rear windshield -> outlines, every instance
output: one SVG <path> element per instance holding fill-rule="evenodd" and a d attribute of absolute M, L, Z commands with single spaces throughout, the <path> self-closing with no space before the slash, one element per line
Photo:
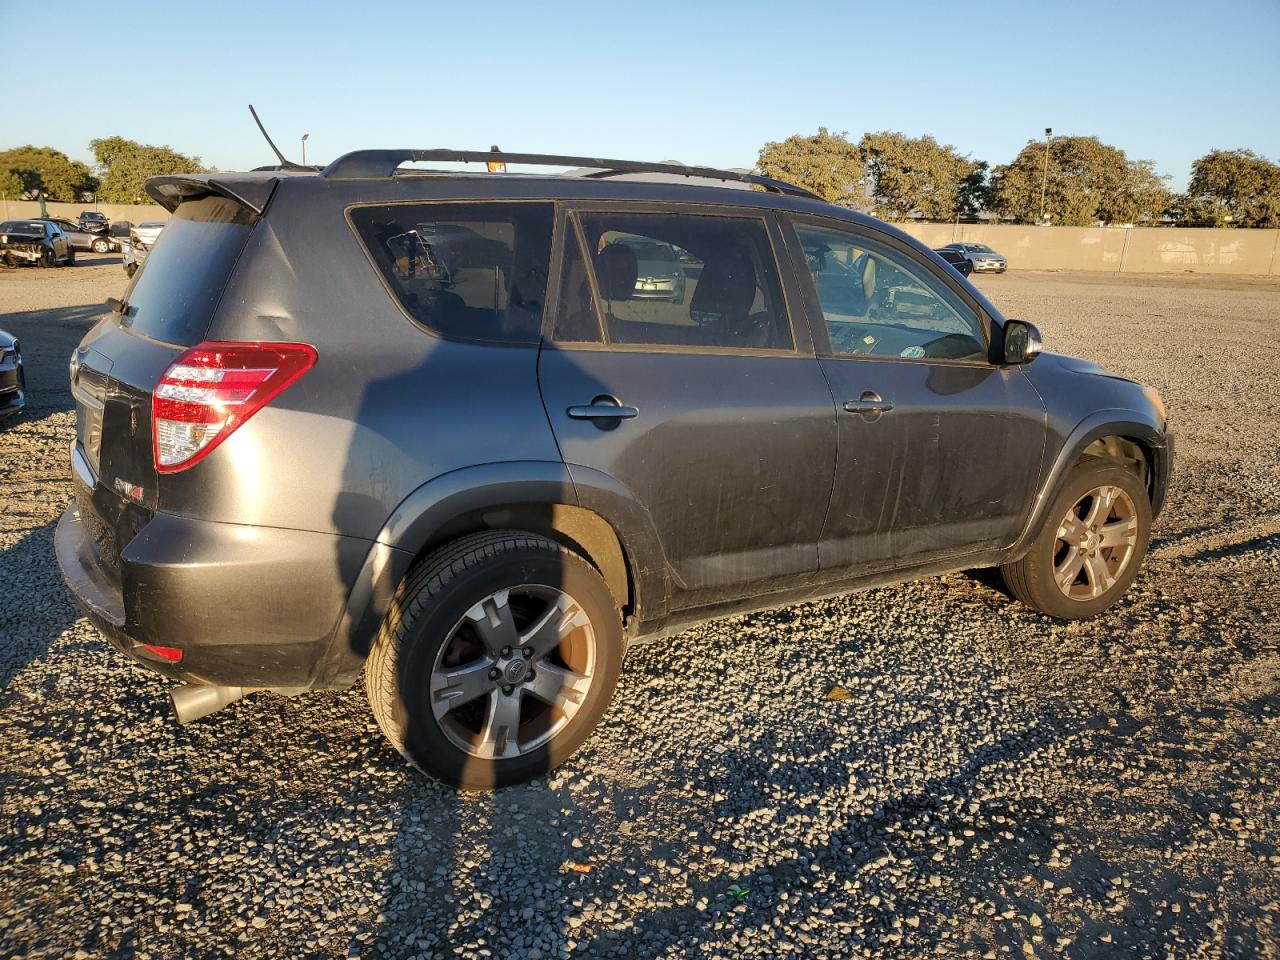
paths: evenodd
<path fill-rule="evenodd" d="M 0 234 L 39 237 L 44 235 L 43 225 L 39 223 L 10 221 L 0 224 Z"/>
<path fill-rule="evenodd" d="M 199 343 L 255 220 L 245 208 L 227 199 L 209 197 L 183 202 L 170 219 L 124 295 L 128 308 L 121 324 L 138 333 L 158 341 L 187 346 Z"/>
<path fill-rule="evenodd" d="M 553 217 L 552 204 L 535 202 L 510 203 L 408 203 L 354 208 L 349 212 L 353 225 L 393 295 L 413 319 L 435 333 L 449 338 L 498 343 L 536 343 L 539 338 L 549 263 Z"/>

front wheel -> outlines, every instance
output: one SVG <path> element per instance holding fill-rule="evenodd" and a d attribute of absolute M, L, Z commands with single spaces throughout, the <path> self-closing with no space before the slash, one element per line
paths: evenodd
<path fill-rule="evenodd" d="M 1002 576 L 1012 595 L 1029 606 L 1052 617 L 1069 620 L 1091 617 L 1112 605 L 1132 585 L 1147 550 L 1151 524 L 1151 507 L 1145 486 L 1131 470 L 1110 460 L 1085 459 L 1073 469 L 1026 556 L 1001 567 Z"/>
<path fill-rule="evenodd" d="M 98 238 L 92 242 L 92 249 L 94 253 L 102 254 L 110 252 L 111 244 L 105 239 Z"/>
<path fill-rule="evenodd" d="M 470 535 L 442 548 L 417 565 L 398 590 L 365 666 L 366 692 L 379 727 L 401 754 L 419 769 L 458 787 L 481 789 L 521 782 L 547 772 L 569 758 L 586 739 L 609 705 L 619 672 L 623 650 L 620 613 L 602 577 L 586 560 L 561 545 L 536 534 L 506 531 Z"/>

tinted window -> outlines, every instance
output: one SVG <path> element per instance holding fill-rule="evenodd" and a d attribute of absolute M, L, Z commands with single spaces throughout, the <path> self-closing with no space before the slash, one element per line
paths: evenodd
<path fill-rule="evenodd" d="M 39 237 L 43 235 L 43 227 L 39 222 L 9 221 L 0 225 L 0 233 L 8 235 Z"/>
<path fill-rule="evenodd" d="M 673 214 L 588 214 L 581 217 L 582 237 L 599 298 L 606 336 L 611 343 L 750 349 L 792 349 L 793 343 L 766 227 L 761 220 Z"/>
<path fill-rule="evenodd" d="M 186 201 L 179 206 L 126 291 L 125 299 L 130 309 L 120 323 L 152 339 L 188 346 L 200 341 L 255 220 L 244 207 L 220 197 Z"/>
<path fill-rule="evenodd" d="M 895 356 L 910 359 L 986 359 L 987 351 L 980 323 L 975 313 L 924 266 L 904 254 L 854 234 L 828 228 L 797 225 L 797 235 L 804 252 L 835 355 Z"/>
<path fill-rule="evenodd" d="M 489 342 L 532 343 L 538 341 L 549 266 L 553 207 L 544 203 L 443 203 L 354 208 L 350 215 L 356 230 L 396 298 L 415 321 L 443 336 Z"/>

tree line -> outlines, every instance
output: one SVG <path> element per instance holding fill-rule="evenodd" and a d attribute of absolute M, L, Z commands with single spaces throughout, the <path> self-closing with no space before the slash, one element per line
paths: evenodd
<path fill-rule="evenodd" d="M 867 133 L 855 144 L 844 135 L 821 127 L 814 136 L 798 135 L 763 146 L 756 165 L 762 174 L 802 185 L 830 202 L 863 210 L 890 220 L 917 218 L 937 220 L 971 219 L 985 213 L 1016 222 L 1082 226 L 1098 224 L 1165 223 L 1206 226 L 1280 227 L 1280 166 L 1249 150 L 1213 150 L 1194 161 L 1187 191 L 1177 194 L 1167 187 L 1168 177 L 1156 173 L 1152 160 L 1130 160 L 1122 149 L 1083 135 L 1029 141 L 1012 162 L 991 168 L 928 136 L 913 138 L 897 132 Z"/>
<path fill-rule="evenodd" d="M 804 185 L 830 202 L 861 209 L 887 219 L 969 220 L 985 213 L 1016 222 L 1087 226 L 1097 223 L 1170 223 L 1212 226 L 1280 227 L 1280 166 L 1248 149 L 1212 150 L 1194 162 L 1187 191 L 1175 194 L 1150 160 L 1130 160 L 1122 149 L 1082 135 L 1029 141 L 1013 161 L 993 168 L 927 136 L 912 138 L 897 132 L 866 133 L 856 145 L 844 135 L 821 127 L 815 135 L 797 135 L 763 146 L 756 166 L 762 174 Z M 150 176 L 206 172 L 200 158 L 116 136 L 91 140 L 94 168 L 50 147 L 24 146 L 0 152 L 0 195 L 6 199 L 97 200 L 114 203 L 150 202 L 143 185 Z"/>
<path fill-rule="evenodd" d="M 76 202 L 96 199 L 107 203 L 141 203 L 152 202 L 143 189 L 147 178 L 158 175 L 206 172 L 200 158 L 184 155 L 166 146 L 152 146 L 117 136 L 91 140 L 90 146 L 95 158 L 94 169 L 51 147 L 24 146 L 0 152 L 0 195 L 7 199 L 35 199 L 41 196 L 49 200 Z"/>

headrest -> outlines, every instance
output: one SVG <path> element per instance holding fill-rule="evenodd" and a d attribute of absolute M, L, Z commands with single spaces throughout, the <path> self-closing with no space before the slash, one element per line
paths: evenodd
<path fill-rule="evenodd" d="M 626 244 L 610 243 L 596 256 L 596 272 L 601 296 L 608 301 L 625 301 L 632 297 L 638 277 L 638 261 L 634 250 Z"/>
<path fill-rule="evenodd" d="M 742 249 L 727 250 L 705 262 L 690 302 L 690 311 L 695 314 L 714 315 L 726 320 L 737 321 L 748 315 L 755 299 L 757 286 L 754 267 L 751 259 Z"/>

